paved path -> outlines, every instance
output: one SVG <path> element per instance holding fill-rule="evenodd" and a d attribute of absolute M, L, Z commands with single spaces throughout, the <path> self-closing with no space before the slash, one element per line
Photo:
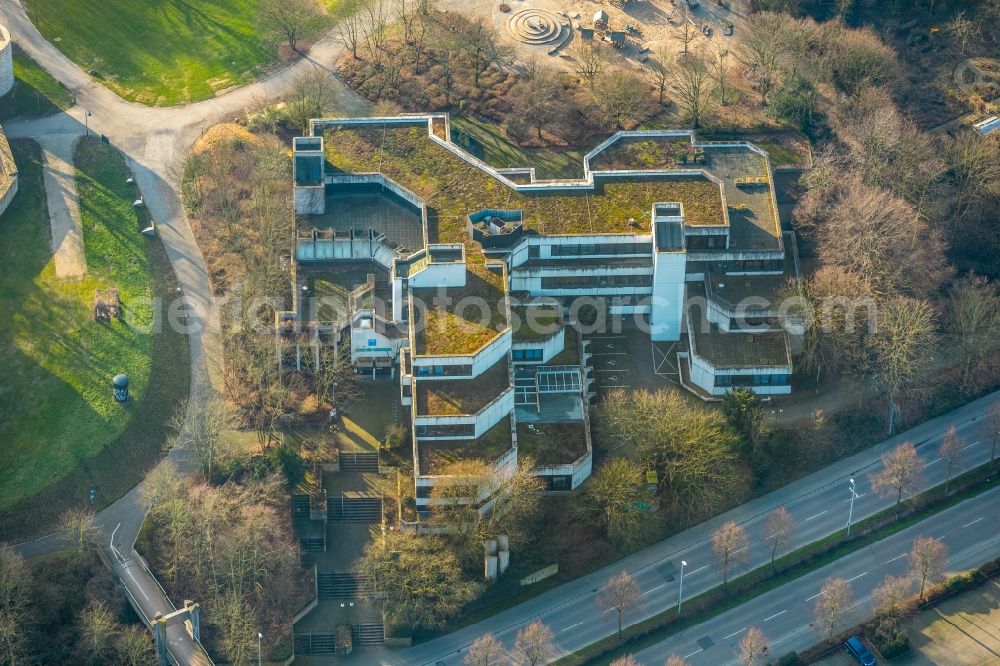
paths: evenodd
<path fill-rule="evenodd" d="M 794 549 L 845 528 L 849 509 L 848 478 L 854 478 L 859 496 L 853 507 L 854 522 L 892 505 L 871 491 L 868 475 L 881 468 L 879 457 L 902 441 L 913 441 L 926 464 L 923 474 L 930 485 L 944 481 L 945 466 L 936 453 L 943 433 L 954 424 L 967 446 L 960 465 L 956 465 L 953 474 L 989 460 L 988 419 L 984 418 L 991 406 L 1000 402 L 1000 391 L 937 418 L 734 509 L 588 575 L 500 613 L 487 620 L 411 648 L 396 650 L 381 649 L 364 653 L 361 663 L 376 664 L 459 666 L 470 643 L 484 633 L 493 632 L 511 653 L 517 630 L 537 618 L 553 629 L 558 656 L 566 655 L 616 631 L 615 613 L 601 612 L 595 601 L 600 585 L 623 570 L 629 571 L 641 591 L 640 603 L 628 620 L 635 623 L 676 605 L 681 560 L 688 562 L 683 586 L 686 598 L 721 584 L 723 578 L 713 562 L 709 541 L 712 533 L 724 522 L 734 520 L 745 528 L 751 544 L 747 569 L 768 565 L 770 553 L 763 538 L 763 524 L 769 511 L 783 505 L 791 512 L 795 525 L 789 549 Z"/>
<path fill-rule="evenodd" d="M 823 640 L 825 636 L 823 628 L 814 626 L 814 606 L 821 587 L 828 578 L 839 577 L 850 582 L 855 602 L 835 625 L 835 631 L 842 631 L 869 618 L 872 612 L 871 593 L 888 575 L 905 576 L 910 569 L 907 556 L 916 537 L 928 535 L 943 540 L 949 551 L 948 575 L 977 567 L 996 558 L 1000 545 L 1000 514 L 996 511 L 1000 498 L 1000 488 L 996 488 L 932 516 L 868 547 L 846 556 L 814 572 L 765 593 L 704 623 L 689 628 L 636 654 L 637 661 L 647 666 L 660 666 L 671 653 L 685 657 L 692 666 L 729 666 L 738 664 L 738 642 L 748 627 L 757 625 L 770 640 L 769 657 L 774 660 L 791 651 L 801 651 Z"/>
<path fill-rule="evenodd" d="M 52 246 L 56 277 L 63 279 L 81 278 L 86 272 L 86 262 L 83 244 L 83 234 L 73 160 L 73 151 L 80 134 L 47 134 L 38 137 L 43 157 L 44 182 L 50 226 L 50 241 Z"/>

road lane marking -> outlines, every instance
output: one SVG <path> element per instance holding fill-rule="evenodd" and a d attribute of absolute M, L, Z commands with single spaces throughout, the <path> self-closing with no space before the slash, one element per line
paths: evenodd
<path fill-rule="evenodd" d="M 729 635 L 724 637 L 723 640 L 726 640 L 735 636 L 745 631 L 746 631 L 747 627 L 745 627 Z"/>
<path fill-rule="evenodd" d="M 851 582 L 863 576 L 868 574 L 870 572 L 868 571 L 865 572 L 845 581 L 847 582 Z"/>
<path fill-rule="evenodd" d="M 941 459 L 940 457 L 936 459 L 925 464 L 923 467 L 926 468 L 935 463 L 940 461 Z"/>
<path fill-rule="evenodd" d="M 885 564 L 888 564 L 904 557 L 906 557 L 906 553 L 899 555 L 885 562 Z"/>
<path fill-rule="evenodd" d="M 765 622 L 775 618 L 787 612 L 788 609 L 785 609 L 769 617 L 764 619 L 763 622 Z"/>
<path fill-rule="evenodd" d="M 803 522 L 807 522 L 812 520 L 828 512 L 830 510 L 828 509 L 827 509 L 804 520 L 806 521 Z"/>
<path fill-rule="evenodd" d="M 684 659 L 687 659 L 703 651 L 703 650 L 704 649 L 700 648 L 699 649 L 689 654 L 684 656 Z"/>
<path fill-rule="evenodd" d="M 664 583 L 642 593 L 640 596 L 645 596 L 645 595 L 661 588 L 665 586 L 665 583 Z"/>
<path fill-rule="evenodd" d="M 560 633 L 567 631 L 573 628 L 582 624 L 584 623 L 581 621 L 567 627 L 561 630 L 560 629 Z"/>
<path fill-rule="evenodd" d="M 976 441 L 962 448 L 963 452 L 965 450 L 981 443 L 980 441 Z"/>
<path fill-rule="evenodd" d="M 985 518 L 981 517 L 964 525 L 961 527 L 964 528 L 970 526 L 979 522 Z"/>
<path fill-rule="evenodd" d="M 820 596 L 821 593 L 818 593 L 806 599 L 806 602 L 810 601 Z"/>
<path fill-rule="evenodd" d="M 859 499 L 865 496 L 865 492 L 857 495 L 854 499 Z M 851 502 L 851 498 L 848 498 L 842 501 L 845 503 Z"/>
<path fill-rule="evenodd" d="M 708 565 L 704 565 L 700 567 L 699 568 L 687 573 L 688 576 L 692 575 L 706 568 L 707 568 Z"/>

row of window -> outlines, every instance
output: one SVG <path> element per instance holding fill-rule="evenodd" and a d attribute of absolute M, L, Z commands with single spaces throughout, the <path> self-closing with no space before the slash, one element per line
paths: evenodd
<path fill-rule="evenodd" d="M 440 425 L 416 425 L 416 432 L 417 437 L 469 437 L 475 435 L 475 424 L 442 424 Z"/>
<path fill-rule="evenodd" d="M 414 367 L 416 376 L 446 376 L 467 377 L 472 374 L 472 364 L 465 364 L 463 365 L 436 365 L 432 366 L 422 365 Z"/>
<path fill-rule="evenodd" d="M 543 357 L 543 349 L 513 349 L 511 353 L 512 355 L 512 360 L 517 361 L 542 361 Z"/>
<path fill-rule="evenodd" d="M 652 275 L 601 275 L 557 277 L 541 277 L 541 289 L 576 289 L 622 287 L 652 287 Z"/>
<path fill-rule="evenodd" d="M 567 257 L 602 255 L 647 255 L 651 253 L 651 242 L 618 242 L 612 243 L 549 244 L 550 256 Z M 534 245 L 529 248 L 529 256 L 538 259 L 540 246 Z"/>
<path fill-rule="evenodd" d="M 726 235 L 693 235 L 686 238 L 686 245 L 688 250 L 717 249 L 726 249 Z"/>
<path fill-rule="evenodd" d="M 721 387 L 764 386 L 784 386 L 789 384 L 789 374 L 762 374 L 760 375 L 717 375 L 715 378 L 715 387 Z"/>

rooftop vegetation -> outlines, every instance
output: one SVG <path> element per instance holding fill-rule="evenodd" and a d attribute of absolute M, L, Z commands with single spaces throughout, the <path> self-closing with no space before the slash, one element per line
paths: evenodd
<path fill-rule="evenodd" d="M 467 266 L 466 287 L 445 289 L 413 289 L 411 295 L 420 305 L 415 308 L 416 353 L 420 355 L 455 355 L 472 354 L 495 338 L 508 325 L 505 307 L 503 278 L 487 269 L 480 259 L 471 261 Z"/>
<path fill-rule="evenodd" d="M 430 236 L 441 242 L 465 242 L 465 221 L 469 213 L 484 208 L 523 209 L 525 226 L 546 234 L 601 233 L 626 233 L 649 229 L 649 217 L 653 202 L 678 201 L 684 202 L 688 223 L 695 225 L 722 225 L 724 220 L 719 187 L 702 177 L 601 178 L 590 190 L 550 193 L 518 193 L 430 140 L 425 126 L 371 126 L 345 126 L 327 130 L 327 155 L 330 170 L 352 173 L 377 171 L 394 180 L 423 199 L 427 206 Z"/>
<path fill-rule="evenodd" d="M 576 329 L 571 327 L 566 333 L 563 351 L 552 358 L 546 365 L 578 365 L 580 362 L 579 338 Z"/>
<path fill-rule="evenodd" d="M 425 440 L 418 443 L 420 455 L 420 474 L 442 474 L 454 463 L 466 460 L 478 460 L 495 461 L 512 447 L 510 418 L 502 418 L 500 422 L 478 439 L 460 440 Z"/>
<path fill-rule="evenodd" d="M 502 359 L 482 374 L 472 379 L 436 380 L 418 379 L 416 383 L 417 413 L 421 415 L 468 415 L 475 414 L 482 409 L 510 386 L 510 380 L 507 359 Z"/>
<path fill-rule="evenodd" d="M 563 318 L 561 305 L 545 305 L 539 306 L 519 305 L 511 308 L 513 331 L 513 341 L 518 342 L 531 342 L 549 338 L 560 330 Z"/>
<path fill-rule="evenodd" d="M 565 422 L 519 422 L 517 426 L 517 434 L 519 454 L 532 457 L 538 466 L 571 464 L 586 453 L 586 424 L 582 421 L 567 421 Z"/>
<path fill-rule="evenodd" d="M 677 157 L 679 153 L 685 153 L 693 147 L 688 137 L 663 137 L 655 138 L 639 137 L 631 138 L 625 137 L 619 139 L 595 156 L 591 161 L 591 169 L 596 170 L 650 170 L 675 168 L 678 164 Z"/>

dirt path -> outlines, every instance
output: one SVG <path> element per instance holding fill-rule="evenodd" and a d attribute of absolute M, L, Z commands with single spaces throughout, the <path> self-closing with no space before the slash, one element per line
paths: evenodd
<path fill-rule="evenodd" d="M 80 134 L 47 134 L 37 138 L 42 151 L 44 181 L 51 233 L 50 240 L 52 247 L 56 276 L 61 279 L 81 278 L 86 272 L 86 262 L 83 241 L 83 234 L 73 160 L 73 151 Z"/>

